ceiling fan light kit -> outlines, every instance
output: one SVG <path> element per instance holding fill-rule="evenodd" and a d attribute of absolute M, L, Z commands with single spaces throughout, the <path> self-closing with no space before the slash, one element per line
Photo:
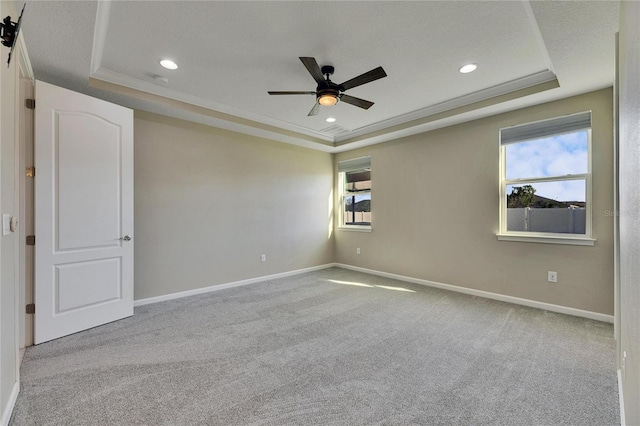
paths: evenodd
<path fill-rule="evenodd" d="M 373 102 L 351 96 L 344 94 L 344 91 L 379 79 L 388 76 L 381 66 L 349 80 L 341 84 L 337 84 L 331 81 L 330 77 L 334 72 L 334 66 L 325 65 L 321 69 L 314 57 L 300 57 L 301 62 L 304 64 L 308 71 L 317 83 L 316 91 L 269 91 L 268 94 L 273 95 L 306 95 L 311 94 L 315 95 L 317 102 L 308 114 L 310 116 L 317 115 L 320 106 L 331 106 L 335 105 L 340 101 L 353 105 L 366 110 L 373 106 Z"/>
<path fill-rule="evenodd" d="M 332 106 L 337 104 L 339 99 L 338 96 L 332 93 L 324 93 L 326 94 L 319 95 L 317 98 L 318 103 L 322 106 Z"/>

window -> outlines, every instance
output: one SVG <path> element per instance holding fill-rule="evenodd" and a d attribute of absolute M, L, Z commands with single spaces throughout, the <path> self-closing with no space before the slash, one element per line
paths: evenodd
<path fill-rule="evenodd" d="M 371 230 L 371 162 L 369 156 L 338 162 L 339 179 L 340 213 L 340 227 L 343 228 L 361 230 Z"/>
<path fill-rule="evenodd" d="M 500 129 L 501 169 L 501 227 L 498 239 L 509 240 L 592 245 L 591 231 L 591 112 L 585 112 L 532 123 Z"/>

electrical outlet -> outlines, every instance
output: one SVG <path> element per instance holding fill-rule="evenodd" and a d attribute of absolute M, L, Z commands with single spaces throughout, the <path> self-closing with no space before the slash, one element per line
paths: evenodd
<path fill-rule="evenodd" d="M 356 249 L 356 254 L 359 255 L 361 254 L 361 251 L 359 247 Z"/>
<path fill-rule="evenodd" d="M 557 272 L 553 271 L 548 271 L 548 282 L 557 283 L 558 277 L 558 276 Z"/>
<path fill-rule="evenodd" d="M 266 262 L 266 254 L 261 254 L 261 262 Z"/>

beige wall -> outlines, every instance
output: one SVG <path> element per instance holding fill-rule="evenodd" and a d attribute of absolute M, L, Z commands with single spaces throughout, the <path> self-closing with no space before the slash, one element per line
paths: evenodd
<path fill-rule="evenodd" d="M 620 14 L 618 85 L 619 97 L 619 164 L 620 244 L 618 261 L 620 269 L 620 345 L 619 364 L 621 372 L 626 424 L 631 425 L 640 425 L 640 248 L 640 192 L 637 187 L 640 182 L 640 80 L 640 59 L 638 55 L 640 44 L 640 3 L 632 2 L 622 2 Z M 626 360 L 621 359 L 626 352 Z"/>
<path fill-rule="evenodd" d="M 372 170 L 372 233 L 336 230 L 336 262 L 411 277 L 612 315 L 614 306 L 613 275 L 613 218 L 604 213 L 613 206 L 612 186 L 612 89 L 606 89 L 576 97 L 511 112 L 336 155 L 337 161 L 371 154 Z M 586 110 L 593 110 L 593 234 L 597 241 L 593 247 L 499 241 L 495 238 L 499 228 L 499 162 L 498 131 L 504 127 Z M 558 284 L 547 283 L 547 270 L 558 271 Z M 403 207 L 404 215 L 398 216 L 398 205 Z M 361 255 L 356 254 L 356 247 L 361 248 Z"/>
<path fill-rule="evenodd" d="M 17 380 L 17 349 L 16 303 L 17 293 L 15 271 L 16 255 L 17 251 L 15 233 L 5 236 L 0 236 L 0 419 L 7 420 L 12 407 L 7 405 L 12 402 L 11 398 L 15 395 Z M 0 168 L 0 213 L 17 215 L 15 199 L 16 194 L 15 189 L 15 92 L 18 78 L 15 55 L 10 68 L 5 65 L 8 51 L 4 46 L 0 52 Z M 16 16 L 16 12 L 12 2 L 0 1 L 0 16 Z"/>
<path fill-rule="evenodd" d="M 330 154 L 141 112 L 135 112 L 135 300 L 321 265 L 334 261 L 334 248 L 330 209 L 333 181 L 332 159 Z M 268 255 L 265 264 L 260 261 L 261 253 Z"/>

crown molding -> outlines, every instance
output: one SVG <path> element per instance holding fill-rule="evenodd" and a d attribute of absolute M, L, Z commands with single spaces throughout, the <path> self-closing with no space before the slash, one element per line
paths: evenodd
<path fill-rule="evenodd" d="M 555 74 L 549 70 L 545 70 L 540 72 L 478 91 L 423 108 L 418 110 L 351 131 L 348 135 L 340 136 L 336 138 L 336 144 L 348 143 L 351 140 L 367 135 L 397 126 L 431 117 L 444 112 L 475 104 L 507 94 L 517 92 L 521 90 L 541 85 L 548 82 L 557 81 Z"/>
<path fill-rule="evenodd" d="M 91 75 L 90 81 L 92 86 L 171 106 L 189 112 L 195 112 L 206 117 L 204 123 L 225 129 L 328 152 L 339 152 L 379 143 L 495 114 L 489 107 L 511 100 L 559 87 L 556 76 L 548 70 L 440 103 L 369 126 L 364 127 L 336 137 L 313 132 L 293 126 L 285 127 L 277 120 L 263 120 L 259 117 L 235 111 L 229 108 L 220 108 L 216 103 L 204 101 L 200 98 L 157 86 L 153 83 L 142 81 L 104 69 L 99 69 Z"/>
<path fill-rule="evenodd" d="M 547 69 L 554 73 L 556 73 L 554 69 L 553 64 L 541 31 L 538 23 L 532 8 L 530 1 L 524 0 L 522 2 L 526 14 L 530 24 L 531 24 L 531 29 L 536 39 L 539 46 L 539 51 L 544 57 L 544 59 L 547 64 Z"/>
<path fill-rule="evenodd" d="M 171 89 L 159 86 L 157 84 L 137 79 L 126 75 L 102 68 L 99 68 L 90 74 L 90 79 L 99 80 L 127 88 L 132 89 L 137 92 L 144 92 L 159 97 L 176 101 L 205 109 L 217 114 L 221 118 L 226 116 L 228 120 L 240 119 L 240 120 L 268 126 L 315 139 L 320 143 L 328 143 L 332 145 L 335 141 L 334 137 L 315 131 L 305 128 L 269 118 L 261 115 L 249 113 L 193 95 L 187 94 Z"/>
<path fill-rule="evenodd" d="M 323 141 L 306 137 L 290 132 L 286 132 L 276 127 L 266 126 L 253 122 L 224 114 L 202 107 L 123 86 L 99 79 L 90 78 L 89 86 L 116 94 L 126 95 L 141 101 L 170 108 L 178 111 L 184 115 L 181 119 L 214 127 L 284 143 L 326 152 L 333 152 L 334 146 Z M 134 107 L 132 108 L 178 118 L 182 114 L 170 114 L 159 112 L 154 108 Z"/>
<path fill-rule="evenodd" d="M 92 48 L 92 52 L 90 68 L 90 75 L 98 71 L 102 62 L 104 47 L 106 40 L 106 35 L 109 21 L 111 4 L 110 0 L 102 1 L 97 3 L 96 20 L 94 30 L 94 34 Z"/>

